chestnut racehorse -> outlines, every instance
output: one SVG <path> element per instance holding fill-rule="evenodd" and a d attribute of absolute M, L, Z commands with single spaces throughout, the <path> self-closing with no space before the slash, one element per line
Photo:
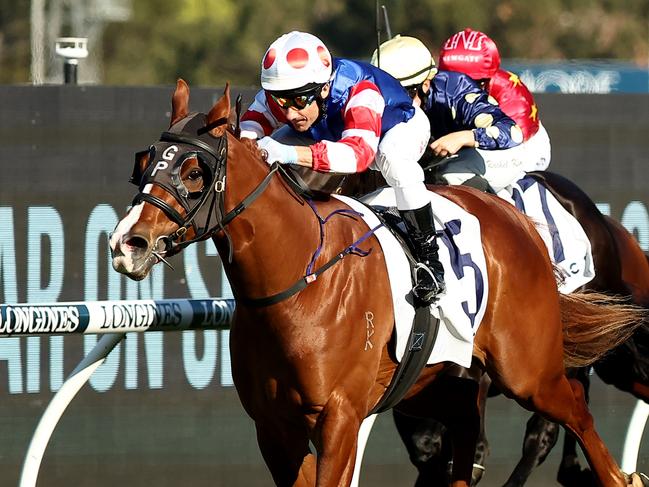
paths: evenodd
<path fill-rule="evenodd" d="M 595 278 L 586 285 L 586 289 L 627 297 L 635 304 L 649 309 L 649 261 L 636 240 L 621 224 L 609 217 L 602 215 L 590 198 L 577 186 L 565 177 L 549 172 L 532 172 L 531 176 L 543 183 L 557 199 L 582 225 L 591 243 L 594 262 L 597 273 Z M 446 476 L 447 465 L 451 458 L 450 448 L 445 445 L 445 426 L 432 419 L 407 417 L 395 411 L 394 417 L 397 428 L 419 473 L 416 487 L 434 485 Z M 649 324 L 643 323 L 627 341 L 594 363 L 594 370 L 606 382 L 649 403 Z M 534 468 L 543 462 L 558 440 L 558 426 L 535 414 L 528 422 L 523 445 L 523 456 L 506 482 L 505 487 L 523 486 Z M 567 435 L 558 474 L 559 483 L 567 487 L 586 487 L 594 484 L 594 480 L 588 471 L 581 471 L 574 440 Z M 488 448 L 485 436 L 483 416 L 477 449 L 473 485 L 477 484 L 482 474 Z M 569 370 L 570 375 L 579 379 L 587 389 L 589 384 L 589 368 Z M 490 381 L 487 376 L 480 380 L 481 400 L 486 399 Z M 456 370 L 456 374 L 463 377 L 464 371 Z M 479 407 L 484 415 L 484 403 Z"/>
<path fill-rule="evenodd" d="M 144 279 L 154 265 L 199 239 L 214 238 L 237 303 L 229 336 L 233 378 L 243 407 L 255 423 L 260 450 L 277 486 L 348 486 L 352 478 L 359 425 L 383 395 L 397 366 L 390 349 L 394 317 L 385 259 L 378 240 L 348 206 L 335 198 L 313 201 L 302 196 L 281 176 L 285 171 L 276 164 L 269 166 L 253 142 L 240 140 L 228 123 L 231 113 L 229 87 L 207 114 L 189 112 L 189 87 L 180 79 L 173 94 L 170 128 L 135 165 L 132 178 L 141 188 L 129 212 L 118 224 L 110 240 L 114 269 L 134 279 Z M 627 338 L 641 317 L 637 308 L 600 302 L 601 296 L 559 296 L 548 254 L 532 223 L 508 203 L 468 188 L 452 187 L 435 189 L 480 219 L 490 290 L 486 312 L 474 339 L 474 356 L 502 391 L 523 406 L 558 422 L 575 435 L 603 487 L 641 485 L 640 477 L 623 475 L 596 431 L 579 383 L 566 378 L 564 365 L 586 364 Z M 446 363 L 426 367 L 398 407 L 406 412 L 424 415 L 443 409 L 456 411 L 476 400 L 475 394 L 432 386 Z M 452 487 L 469 486 L 476 437 L 467 437 L 463 428 L 453 428 L 454 459 Z M 373 335 L 368 339 L 368 311 L 372 317 Z"/>

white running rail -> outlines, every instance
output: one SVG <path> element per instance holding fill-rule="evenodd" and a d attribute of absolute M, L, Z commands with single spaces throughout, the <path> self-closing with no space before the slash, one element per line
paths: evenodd
<path fill-rule="evenodd" d="M 185 300 L 139 300 L 0 305 L 0 337 L 63 334 L 104 334 L 95 346 L 73 371 L 53 397 L 40 420 L 30 443 L 22 469 L 19 487 L 35 487 L 44 453 L 55 428 L 63 414 L 77 393 L 120 341 L 125 337 L 127 332 L 162 331 L 194 329 L 228 329 L 234 309 L 234 299 Z"/>

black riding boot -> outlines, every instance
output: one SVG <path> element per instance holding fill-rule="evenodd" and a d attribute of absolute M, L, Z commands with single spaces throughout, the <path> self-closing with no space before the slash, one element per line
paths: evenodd
<path fill-rule="evenodd" d="M 413 289 L 415 296 L 425 305 L 431 304 L 437 297 L 445 292 L 444 271 L 438 255 L 438 245 L 434 225 L 432 206 L 429 202 L 424 207 L 412 210 L 399 210 L 409 234 L 414 244 L 415 257 L 419 263 L 416 270 L 416 283 Z"/>

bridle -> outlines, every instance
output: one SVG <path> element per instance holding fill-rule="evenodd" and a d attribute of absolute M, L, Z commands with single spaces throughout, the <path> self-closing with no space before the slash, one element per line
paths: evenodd
<path fill-rule="evenodd" d="M 226 213 L 224 207 L 228 145 L 227 130 L 223 135 L 215 137 L 208 134 L 209 130 L 228 123 L 226 119 L 219 119 L 207 125 L 204 124 L 204 115 L 197 114 L 174 125 L 171 130 L 162 133 L 159 140 L 147 151 L 137 153 L 131 182 L 139 187 L 139 193 L 133 198 L 132 206 L 146 201 L 163 212 L 180 227 L 169 235 L 159 237 L 155 246 L 159 257 L 171 253 L 176 253 L 192 243 L 209 238 L 220 231 L 262 194 L 279 168 L 279 164 L 273 164 L 268 174 L 257 186 L 254 190 L 230 211 Z M 183 164 L 190 158 L 196 158 L 203 171 L 204 182 L 202 191 L 193 193 L 188 190 L 182 181 L 181 172 Z M 157 185 L 171 195 L 184 208 L 184 216 L 161 198 L 144 191 L 146 185 Z M 149 154 L 149 164 L 143 173 L 140 168 L 139 158 L 145 153 Z M 184 238 L 190 226 L 194 231 L 194 237 L 190 239 Z M 230 238 L 226 231 L 230 245 L 229 260 L 232 254 Z M 153 162 L 157 154 L 161 154 L 160 160 Z M 160 243 L 165 247 L 158 249 Z"/>
<path fill-rule="evenodd" d="M 143 153 L 136 154 L 136 160 L 130 181 L 138 186 L 140 190 L 133 200 L 132 205 L 147 202 L 158 208 L 180 227 L 171 234 L 160 238 L 157 243 L 164 242 L 164 252 L 177 251 L 194 242 L 208 238 L 213 232 L 211 222 L 214 218 L 218 222 L 223 210 L 223 193 L 226 187 L 227 134 L 215 138 L 205 131 L 199 134 L 198 130 L 190 130 L 202 122 L 203 115 L 197 114 L 184 123 L 180 122 L 168 131 L 162 133 L 158 141 L 148 149 L 149 163 L 145 171 L 141 171 L 139 160 Z M 194 157 L 203 171 L 204 186 L 200 192 L 190 192 L 182 181 L 181 172 L 184 162 Z M 163 199 L 143 190 L 149 185 L 157 185 L 174 197 L 184 210 L 184 216 Z M 182 239 L 191 226 L 194 230 L 194 239 Z M 228 122 L 219 120 L 219 125 Z M 192 132 L 198 135 L 193 137 Z"/>

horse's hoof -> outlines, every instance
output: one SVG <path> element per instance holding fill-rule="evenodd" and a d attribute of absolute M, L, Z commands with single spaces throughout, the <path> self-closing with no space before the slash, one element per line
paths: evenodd
<path fill-rule="evenodd" d="M 474 462 L 472 472 L 471 487 L 474 487 L 478 485 L 478 484 L 481 480 L 485 472 L 485 467 L 482 465 L 475 463 Z"/>

